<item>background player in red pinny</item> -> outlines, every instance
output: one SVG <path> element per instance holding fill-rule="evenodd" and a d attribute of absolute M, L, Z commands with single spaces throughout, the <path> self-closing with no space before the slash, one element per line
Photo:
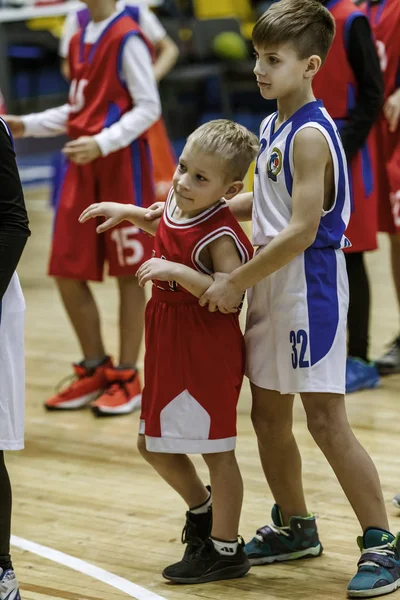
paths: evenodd
<path fill-rule="evenodd" d="M 400 310 L 400 4 L 399 0 L 381 0 L 375 1 L 369 0 L 366 9 L 375 38 L 383 74 L 385 90 L 384 95 L 385 102 L 378 123 L 377 151 L 378 201 L 379 230 L 390 235 L 392 272 Z M 379 372 L 383 375 L 400 372 L 400 336 L 399 332 L 389 347 L 388 352 L 376 361 Z"/>
<path fill-rule="evenodd" d="M 336 123 L 340 131 L 347 160 L 350 167 L 350 180 L 352 192 L 353 209 L 346 235 L 353 246 L 344 250 L 349 281 L 350 299 L 348 317 L 348 356 L 346 364 L 346 393 L 362 389 L 375 387 L 379 382 L 379 376 L 375 365 L 368 360 L 370 302 L 369 280 L 364 262 L 364 252 L 377 249 L 377 183 L 373 168 L 376 164 L 375 155 L 375 131 L 373 127 L 382 105 L 383 97 L 383 84 L 378 57 L 368 21 L 365 15 L 356 8 L 351 0 L 321 0 L 335 18 L 336 33 L 331 49 L 323 66 L 314 79 L 313 90 L 316 97 L 322 99 L 325 107 Z"/>
<path fill-rule="evenodd" d="M 142 209 L 109 203 L 91 206 L 82 214 L 81 221 L 105 215 L 107 221 L 98 227 L 99 232 L 107 230 L 122 219 L 127 219 L 155 235 L 155 256 L 139 268 L 138 277 L 141 285 L 153 280 L 152 297 L 146 309 L 145 387 L 143 393 L 142 418 L 138 445 L 141 453 L 170 486 L 174 488 L 189 506 L 183 537 L 187 546 L 183 560 L 166 568 L 162 575 L 171 581 L 183 583 L 198 583 L 243 576 L 251 567 L 237 539 L 243 491 L 243 485 L 234 452 L 236 441 L 236 408 L 244 371 L 244 345 L 237 314 L 212 313 L 199 305 L 198 298 L 212 283 L 215 272 L 230 273 L 253 256 L 252 246 L 222 198 L 230 199 L 243 189 L 242 181 L 258 150 L 257 138 L 240 125 L 223 119 L 204 124 L 189 137 L 174 176 L 174 183 L 161 220 L 148 222 Z M 209 469 L 212 491 L 212 514 L 210 489 L 204 486 L 187 454 L 202 454 Z"/>
<path fill-rule="evenodd" d="M 137 228 L 123 224 L 99 239 L 94 221 L 80 227 L 78 218 L 83 209 L 93 202 L 112 199 L 118 202 L 147 207 L 155 200 L 151 161 L 145 131 L 160 117 L 160 101 L 154 76 L 150 50 L 137 24 L 123 11 L 116 11 L 115 0 L 86 0 L 92 19 L 85 28 L 72 38 L 69 53 L 71 80 L 69 104 L 37 114 L 24 117 L 5 117 L 15 135 L 49 136 L 66 132 L 71 140 L 63 149 L 69 161 L 62 186 L 55 220 L 49 274 L 55 277 L 64 304 L 79 341 L 84 360 L 74 366 L 76 380 L 44 404 L 49 409 L 75 409 L 91 402 L 95 415 L 129 413 L 140 405 L 140 384 L 135 366 L 143 331 L 144 291 L 139 286 L 135 277 L 138 266 L 151 256 L 152 239 Z M 120 297 L 120 353 L 118 366 L 114 367 L 104 348 L 97 305 L 87 282 L 102 280 L 105 260 L 109 267 L 109 274 L 117 278 Z"/>
<path fill-rule="evenodd" d="M 164 27 L 153 12 L 146 6 L 142 4 L 138 5 L 124 0 L 118 0 L 116 5 L 118 9 L 126 8 L 130 15 L 140 27 L 143 33 L 153 46 L 155 55 L 154 66 L 155 77 L 158 83 L 166 76 L 176 63 L 179 55 L 178 47 L 168 35 Z M 176 160 L 162 119 L 159 119 L 147 132 L 153 164 L 156 199 L 164 202 L 172 184 L 172 179 L 176 165 Z M 62 68 L 63 74 L 69 79 L 69 69 L 67 60 L 69 43 L 74 34 L 80 29 L 85 26 L 90 19 L 90 13 L 85 7 L 69 14 L 65 22 L 63 33 L 60 43 L 60 55 L 63 59 Z"/>

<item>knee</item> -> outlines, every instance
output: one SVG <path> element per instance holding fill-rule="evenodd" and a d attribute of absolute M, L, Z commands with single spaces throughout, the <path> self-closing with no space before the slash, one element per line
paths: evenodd
<path fill-rule="evenodd" d="M 307 426 L 309 431 L 311 435 L 318 445 L 325 444 L 327 443 L 329 439 L 332 432 L 331 425 L 328 412 L 321 411 L 307 416 Z"/>
<path fill-rule="evenodd" d="M 228 467 L 229 465 L 237 463 L 236 458 L 235 452 L 233 449 L 232 451 L 213 453 L 203 454 L 202 457 L 210 471 L 215 470 L 222 468 Z"/>
<path fill-rule="evenodd" d="M 145 436 L 143 435 L 138 435 L 137 447 L 140 453 L 144 460 L 154 468 L 157 469 L 158 466 L 162 466 L 167 463 L 170 459 L 172 455 L 153 452 L 148 451 L 146 447 Z"/>
<path fill-rule="evenodd" d="M 125 275 L 127 276 L 122 276 L 117 278 L 120 289 L 128 289 L 137 288 L 141 290 L 144 289 L 139 286 L 139 285 L 137 277 L 134 275 Z"/>
<path fill-rule="evenodd" d="M 58 287 L 61 292 L 67 292 L 76 290 L 84 286 L 87 286 L 87 282 L 70 278 L 56 277 L 55 279 Z"/>
<path fill-rule="evenodd" d="M 292 419 L 284 419 L 279 415 L 275 415 L 268 411 L 264 413 L 258 410 L 252 410 L 251 417 L 252 423 L 259 442 L 268 442 L 269 444 L 274 443 L 279 440 L 279 442 L 285 441 L 292 436 Z"/>

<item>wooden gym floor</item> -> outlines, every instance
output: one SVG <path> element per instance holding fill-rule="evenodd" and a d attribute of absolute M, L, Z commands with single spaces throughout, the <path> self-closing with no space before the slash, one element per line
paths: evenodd
<path fill-rule="evenodd" d="M 27 201 L 31 222 L 32 234 L 19 269 L 27 304 L 26 343 L 27 382 L 25 451 L 7 455 L 14 496 L 12 553 L 24 600 L 96 600 L 132 598 L 139 600 L 180 600 L 184 598 L 267 600 L 335 600 L 345 597 L 346 584 L 354 572 L 358 554 L 356 543 L 359 527 L 332 472 L 306 430 L 303 408 L 297 402 L 295 430 L 303 456 L 304 477 L 310 510 L 315 511 L 325 552 L 321 558 L 274 566 L 256 567 L 243 579 L 199 586 L 171 586 L 159 575 L 165 566 L 181 558 L 183 548 L 180 543 L 185 506 L 140 458 L 135 446 L 139 414 L 112 419 L 96 420 L 88 410 L 68 413 L 46 413 L 42 406 L 58 381 L 70 373 L 70 363 L 80 358 L 78 348 L 58 298 L 54 283 L 45 275 L 52 217 L 46 203 L 46 188 L 27 190 Z M 381 389 L 348 396 L 348 413 L 357 435 L 375 460 L 380 473 L 393 531 L 400 530 L 400 513 L 391 504 L 392 495 L 400 491 L 399 432 L 400 396 L 400 375 L 384 379 Z M 269 522 L 272 499 L 264 480 L 258 458 L 256 442 L 249 417 L 250 395 L 245 384 L 240 403 L 238 456 L 245 482 L 245 498 L 240 534 L 248 541 L 257 527 Z M 377 356 L 397 330 L 398 316 L 389 270 L 388 247 L 383 235 L 380 239 L 381 249 L 368 257 L 373 291 L 372 356 Z M 116 310 L 116 292 L 112 280 L 95 287 L 103 315 L 103 329 L 109 352 L 115 355 L 117 343 Z M 199 458 L 198 463 L 204 476 L 205 470 Z"/>

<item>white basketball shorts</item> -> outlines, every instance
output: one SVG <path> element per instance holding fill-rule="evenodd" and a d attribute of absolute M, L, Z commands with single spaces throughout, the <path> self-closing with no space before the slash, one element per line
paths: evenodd
<path fill-rule="evenodd" d="M 309 248 L 285 266 L 260 282 L 248 292 L 248 308 L 245 339 L 247 352 L 247 366 L 246 373 L 252 383 L 262 388 L 278 391 L 282 394 L 309 392 L 345 394 L 346 344 L 346 334 L 348 303 L 348 281 L 344 255 L 342 251 L 331 248 L 319 249 Z"/>
<path fill-rule="evenodd" d="M 17 274 L 15 272 L 0 304 L 0 446 L 0 450 L 18 450 L 24 448 L 24 409 L 25 387 L 24 344 L 24 334 L 25 302 Z"/>

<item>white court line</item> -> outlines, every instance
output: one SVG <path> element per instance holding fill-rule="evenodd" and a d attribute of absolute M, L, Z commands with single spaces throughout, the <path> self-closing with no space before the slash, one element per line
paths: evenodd
<path fill-rule="evenodd" d="M 85 561 L 56 550 L 13 535 L 11 537 L 11 544 L 14 546 L 68 567 L 74 570 L 94 578 L 115 588 L 127 594 L 137 600 L 167 600 L 167 599 L 152 592 L 123 578 L 91 564 Z"/>

